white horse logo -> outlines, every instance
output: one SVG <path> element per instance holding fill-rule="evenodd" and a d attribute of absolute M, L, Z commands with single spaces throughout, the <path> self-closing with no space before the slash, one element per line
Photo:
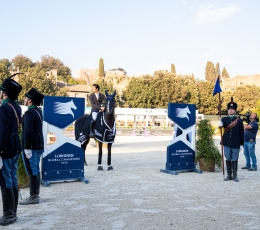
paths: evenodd
<path fill-rule="evenodd" d="M 175 112 L 176 117 L 183 118 L 187 118 L 189 120 L 188 114 L 190 114 L 191 113 L 188 107 L 188 106 L 185 108 L 176 108 L 176 114 Z"/>
<path fill-rule="evenodd" d="M 59 102 L 54 102 L 54 111 L 53 111 L 54 113 L 63 114 L 71 114 L 73 117 L 74 119 L 74 114 L 72 110 L 72 109 L 76 110 L 77 108 L 74 103 L 72 99 L 71 101 L 65 103 Z"/>

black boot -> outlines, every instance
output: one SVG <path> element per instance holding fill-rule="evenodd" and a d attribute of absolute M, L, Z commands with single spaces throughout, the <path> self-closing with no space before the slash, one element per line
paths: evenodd
<path fill-rule="evenodd" d="M 40 182 L 39 175 L 32 175 L 34 176 L 30 176 L 30 197 L 19 203 L 21 205 L 38 204 L 40 201 L 39 193 L 40 191 Z"/>
<path fill-rule="evenodd" d="M 18 187 L 13 187 L 14 199 L 14 205 L 15 203 L 14 208 L 14 215 L 16 221 L 18 219 L 17 214 L 17 209 L 19 197 L 19 192 Z"/>
<path fill-rule="evenodd" d="M 17 220 L 16 219 L 14 216 L 15 199 L 14 197 L 13 188 L 5 188 L 1 189 L 2 196 L 3 210 L 3 215 L 0 220 L 0 224 L 1 226 L 5 226 L 13 223 Z"/>
<path fill-rule="evenodd" d="M 238 178 L 237 177 L 237 171 L 238 161 L 232 161 L 233 176 L 233 181 L 238 182 L 239 182 Z"/>
<path fill-rule="evenodd" d="M 227 175 L 227 176 L 224 180 L 224 181 L 228 181 L 234 179 L 232 177 L 231 162 L 231 161 L 226 160 Z"/>
<path fill-rule="evenodd" d="M 90 138 L 94 138 L 94 128 L 96 121 L 92 119 L 90 125 L 90 132 L 89 136 Z"/>

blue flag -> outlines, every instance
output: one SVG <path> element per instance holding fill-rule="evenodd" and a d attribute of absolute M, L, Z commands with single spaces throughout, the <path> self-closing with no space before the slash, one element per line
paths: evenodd
<path fill-rule="evenodd" d="M 219 79 L 217 78 L 216 82 L 214 87 L 213 96 L 218 93 L 222 92 L 220 85 Z"/>

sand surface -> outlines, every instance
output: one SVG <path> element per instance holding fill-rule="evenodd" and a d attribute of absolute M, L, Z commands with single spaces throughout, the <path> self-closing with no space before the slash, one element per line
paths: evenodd
<path fill-rule="evenodd" d="M 91 230 L 112 229 L 245 229 L 260 229 L 260 171 L 250 172 L 240 168 L 245 165 L 244 154 L 240 152 L 238 176 L 241 182 L 237 183 L 232 181 L 224 182 L 222 172 L 219 168 L 213 173 L 205 172 L 201 174 L 189 172 L 172 175 L 160 172 L 160 169 L 165 169 L 166 157 L 166 148 L 172 138 L 168 136 L 118 136 L 113 146 L 112 153 L 112 159 L 113 171 L 97 171 L 98 149 L 88 145 L 86 157 L 88 164 L 85 168 L 85 177 L 89 180 L 89 184 L 78 182 L 52 183 L 50 187 L 41 187 L 41 201 L 40 205 L 18 206 L 18 222 L 2 229 L 87 229 Z M 257 139 L 256 154 L 259 162 L 260 139 Z M 23 198 L 29 197 L 29 188 L 21 190 Z M 103 165 L 106 170 L 106 150 L 104 148 Z"/>

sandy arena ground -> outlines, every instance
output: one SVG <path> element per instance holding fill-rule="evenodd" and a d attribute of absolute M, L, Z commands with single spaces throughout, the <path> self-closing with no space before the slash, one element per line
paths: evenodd
<path fill-rule="evenodd" d="M 205 172 L 201 174 L 190 172 L 173 175 L 161 173 L 159 169 L 165 169 L 166 157 L 166 148 L 172 136 L 152 136 L 148 137 L 140 136 L 118 136 L 113 146 L 112 153 L 112 164 L 115 171 L 97 171 L 97 149 L 89 145 L 86 154 L 86 158 L 89 165 L 85 167 L 85 177 L 90 180 L 88 185 L 81 182 L 54 183 L 49 187 L 41 187 L 41 194 L 42 202 L 38 205 L 18 206 L 18 222 L 2 229 L 87 229 L 91 230 L 112 229 L 166 229 L 260 229 L 260 171 L 249 172 L 240 168 L 245 165 L 244 154 L 240 152 L 238 176 L 241 182 L 237 183 L 232 181 L 224 182 L 222 172 L 219 168 L 213 173 Z M 256 151 L 258 160 L 260 163 L 260 139 L 257 139 L 257 146 Z M 28 197 L 29 189 L 21 189 L 23 198 Z M 104 150 L 103 164 L 106 170 L 106 150 Z"/>

